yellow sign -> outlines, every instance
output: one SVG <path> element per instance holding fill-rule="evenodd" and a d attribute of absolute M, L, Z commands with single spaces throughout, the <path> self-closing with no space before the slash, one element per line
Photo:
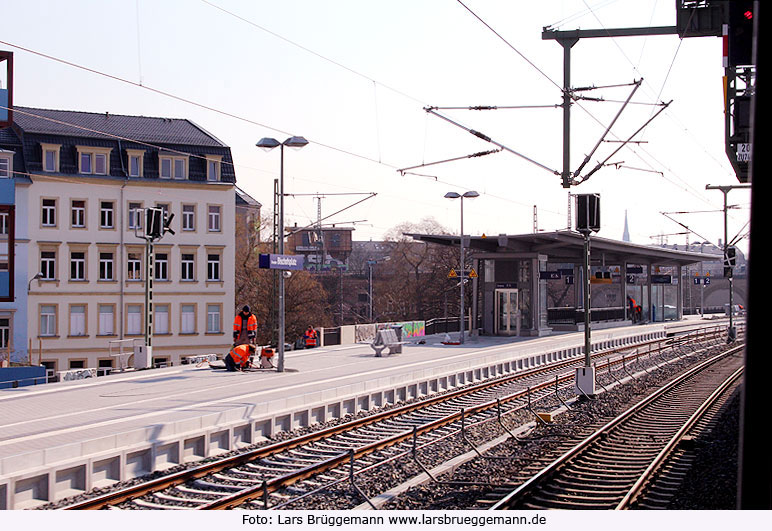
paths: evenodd
<path fill-rule="evenodd" d="M 458 275 L 457 274 L 455 270 L 456 269 L 451 269 L 448 275 L 448 278 L 457 278 Z"/>
<path fill-rule="evenodd" d="M 477 278 L 478 276 L 474 269 L 471 269 L 469 275 L 470 278 Z"/>

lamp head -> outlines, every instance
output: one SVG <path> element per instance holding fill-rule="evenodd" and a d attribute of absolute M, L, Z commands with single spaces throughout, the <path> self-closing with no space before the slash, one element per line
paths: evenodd
<path fill-rule="evenodd" d="M 304 137 L 300 136 L 293 136 L 285 140 L 283 144 L 288 147 L 299 149 L 305 146 L 309 143 Z"/>
<path fill-rule="evenodd" d="M 268 137 L 263 137 L 256 145 L 256 146 L 267 151 L 279 146 L 280 144 L 276 139 Z"/>

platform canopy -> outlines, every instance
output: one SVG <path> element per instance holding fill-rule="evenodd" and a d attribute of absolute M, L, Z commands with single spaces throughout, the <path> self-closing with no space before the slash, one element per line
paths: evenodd
<path fill-rule="evenodd" d="M 558 231 L 516 235 L 480 236 L 466 236 L 465 246 L 471 254 L 504 253 L 535 253 L 547 255 L 550 262 L 582 262 L 584 237 L 579 233 L 571 231 Z M 625 263 L 683 266 L 704 261 L 716 261 L 716 254 L 698 253 L 630 243 L 593 236 L 591 240 L 590 252 L 592 261 L 602 259 L 606 263 Z M 446 235 L 405 233 L 416 240 L 448 246 L 460 246 L 459 235 Z"/>

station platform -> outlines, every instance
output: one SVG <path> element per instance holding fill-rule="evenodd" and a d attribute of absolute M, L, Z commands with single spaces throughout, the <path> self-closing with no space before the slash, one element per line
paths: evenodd
<path fill-rule="evenodd" d="M 150 473 L 245 447 L 277 434 L 472 383 L 487 378 L 523 370 L 554 361 L 583 355 L 583 333 L 565 333 L 536 338 L 471 337 L 462 345 L 444 345 L 442 335 L 411 338 L 399 354 L 376 357 L 368 344 L 342 345 L 285 352 L 285 372 L 270 371 L 230 372 L 192 365 L 127 372 L 91 379 L 0 390 L 0 510 L 30 507 Z M 638 341 L 663 338 L 676 327 L 688 326 L 683 323 L 641 325 L 592 331 L 593 349 L 615 347 Z"/>

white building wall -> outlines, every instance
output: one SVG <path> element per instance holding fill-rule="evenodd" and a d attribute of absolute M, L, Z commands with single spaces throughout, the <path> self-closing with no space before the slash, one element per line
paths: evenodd
<path fill-rule="evenodd" d="M 171 227 L 177 234 L 167 234 L 155 244 L 155 252 L 169 254 L 169 281 L 153 281 L 153 302 L 156 310 L 160 304 L 169 308 L 169 334 L 152 336 L 153 356 L 177 365 L 184 356 L 211 353 L 224 354 L 231 343 L 230 324 L 233 318 L 234 301 L 235 225 L 234 189 L 232 184 L 155 180 L 143 181 L 73 176 L 63 177 L 36 176 L 29 190 L 27 223 L 29 232 L 28 261 L 31 270 L 39 270 L 42 251 L 56 252 L 56 274 L 53 280 L 32 281 L 28 303 L 29 336 L 32 340 L 31 362 L 55 362 L 55 370 L 67 370 L 73 361 L 86 367 L 95 367 L 109 359 L 110 341 L 132 339 L 139 345 L 144 341 L 144 333 L 130 334 L 127 328 L 129 305 L 141 305 L 144 312 L 145 281 L 127 279 L 127 257 L 129 252 L 140 252 L 143 261 L 142 274 L 144 279 L 145 240 L 136 236 L 128 226 L 128 203 L 139 203 L 144 208 L 166 205 L 175 216 Z M 70 334 L 70 319 L 73 305 L 86 305 L 85 334 L 77 337 Z M 86 253 L 86 279 L 70 280 L 70 255 L 73 251 Z M 52 336 L 41 334 L 41 310 L 42 306 L 55 306 L 56 331 Z M 113 334 L 100 334 L 98 310 L 101 304 L 114 307 Z M 72 200 L 85 201 L 86 211 L 85 228 L 73 227 L 71 223 Z M 181 311 L 184 304 L 195 307 L 195 330 L 188 334 L 181 333 Z M 56 199 L 56 226 L 42 226 L 42 205 L 44 199 Z M 182 253 L 195 255 L 195 275 L 192 281 L 180 280 Z M 113 252 L 113 280 L 100 280 L 99 261 L 103 252 Z M 106 200 L 114 205 L 114 229 L 100 227 L 100 206 Z M 220 258 L 220 281 L 207 281 L 207 254 L 218 254 Z M 207 332 L 207 305 L 217 305 L 220 309 L 220 331 Z M 182 230 L 182 204 L 195 205 L 195 231 Z M 209 205 L 221 207 L 220 231 L 209 231 L 207 223 Z"/>

